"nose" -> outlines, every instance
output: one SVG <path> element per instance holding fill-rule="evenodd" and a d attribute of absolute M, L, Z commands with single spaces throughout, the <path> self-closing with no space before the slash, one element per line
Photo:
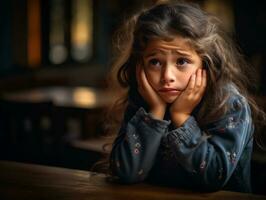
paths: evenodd
<path fill-rule="evenodd" d="M 161 82 L 164 84 L 168 84 L 174 82 L 175 82 L 175 78 L 173 70 L 171 66 L 169 65 L 168 65 L 164 68 L 163 69 L 161 75 Z"/>

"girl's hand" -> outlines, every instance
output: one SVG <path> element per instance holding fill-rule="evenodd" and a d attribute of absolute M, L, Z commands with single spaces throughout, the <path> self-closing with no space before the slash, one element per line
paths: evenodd
<path fill-rule="evenodd" d="M 182 125 L 189 117 L 194 108 L 198 105 L 202 98 L 207 84 L 207 79 L 206 70 L 202 69 L 198 69 L 195 74 L 192 75 L 186 88 L 180 95 L 173 103 L 170 108 L 170 111 L 173 123 L 178 127 Z"/>
<path fill-rule="evenodd" d="M 165 112 L 166 108 L 166 104 L 151 86 L 148 81 L 145 73 L 143 68 L 139 65 L 137 65 L 136 68 L 136 75 L 138 86 L 138 91 L 140 94 L 148 104 L 150 109 L 150 111 L 149 111 L 155 118 L 163 120 Z"/>

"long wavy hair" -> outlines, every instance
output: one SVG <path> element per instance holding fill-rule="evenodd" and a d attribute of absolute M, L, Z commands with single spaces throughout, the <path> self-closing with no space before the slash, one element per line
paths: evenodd
<path fill-rule="evenodd" d="M 111 90 L 116 93 L 117 98 L 111 107 L 107 119 L 107 132 L 115 136 L 118 132 L 124 111 L 128 103 L 129 90 L 131 95 L 135 95 L 138 93 L 135 73 L 136 65 L 142 61 L 142 53 L 148 43 L 152 39 L 162 39 L 166 41 L 170 41 L 178 35 L 186 39 L 202 59 L 204 67 L 207 71 L 207 87 L 201 103 L 200 109 L 196 117 L 200 126 L 204 126 L 211 121 L 215 121 L 225 113 L 227 109 L 226 101 L 228 97 L 228 93 L 224 87 L 229 83 L 233 84 L 237 89 L 247 100 L 252 111 L 253 120 L 255 124 L 264 123 L 266 118 L 263 110 L 258 107 L 253 97 L 248 91 L 256 89 L 256 85 L 251 85 L 255 80 L 255 76 L 247 76 L 255 73 L 252 67 L 247 64 L 240 50 L 234 42 L 231 35 L 225 31 L 222 24 L 218 18 L 203 11 L 195 4 L 170 1 L 169 3 L 165 1 L 144 9 L 128 18 L 116 33 L 114 43 L 114 58 L 109 76 Z M 258 143 L 262 143 L 259 134 L 262 131 L 255 131 L 255 137 Z"/>

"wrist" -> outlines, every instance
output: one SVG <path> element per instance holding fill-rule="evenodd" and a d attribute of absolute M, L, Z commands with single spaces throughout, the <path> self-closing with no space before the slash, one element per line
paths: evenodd
<path fill-rule="evenodd" d="M 176 127 L 178 127 L 182 126 L 185 122 L 190 116 L 189 114 L 179 113 L 174 114 L 170 115 L 172 116 L 172 121 Z"/>
<path fill-rule="evenodd" d="M 157 108 L 159 107 L 151 109 L 150 108 L 150 112 L 152 116 L 156 119 L 163 120 L 165 113 L 165 108 Z"/>

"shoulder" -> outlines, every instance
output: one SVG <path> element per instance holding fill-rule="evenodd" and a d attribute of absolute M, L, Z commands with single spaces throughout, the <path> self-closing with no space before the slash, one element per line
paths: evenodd
<path fill-rule="evenodd" d="M 226 88 L 228 94 L 226 102 L 227 112 L 227 113 L 238 112 L 246 110 L 248 114 L 249 112 L 250 114 L 250 107 L 247 98 L 242 94 L 240 92 L 235 85 L 231 84 L 228 84 Z"/>
<path fill-rule="evenodd" d="M 225 113 L 220 116 L 219 118 L 208 123 L 204 128 L 209 132 L 215 133 L 217 136 L 217 132 L 220 137 L 221 136 L 220 132 L 221 133 L 228 136 L 228 134 L 233 135 L 240 135 L 234 133 L 245 133 L 247 136 L 247 138 L 253 133 L 254 129 L 251 110 L 247 98 L 238 91 L 236 87 L 231 87 L 228 91 L 228 96 L 227 96 L 225 104 L 226 108 Z"/>
<path fill-rule="evenodd" d="M 213 127 L 213 125 L 223 125 L 228 123 L 233 120 L 236 121 L 245 121 L 251 123 L 252 121 L 252 116 L 250 107 L 247 98 L 242 94 L 240 92 L 237 88 L 237 87 L 232 84 L 233 85 L 228 85 L 224 88 L 228 91 L 226 91 L 226 97 L 221 104 L 220 111 L 217 109 L 219 113 L 216 118 L 210 119 L 207 124 L 206 122 L 206 127 Z"/>

